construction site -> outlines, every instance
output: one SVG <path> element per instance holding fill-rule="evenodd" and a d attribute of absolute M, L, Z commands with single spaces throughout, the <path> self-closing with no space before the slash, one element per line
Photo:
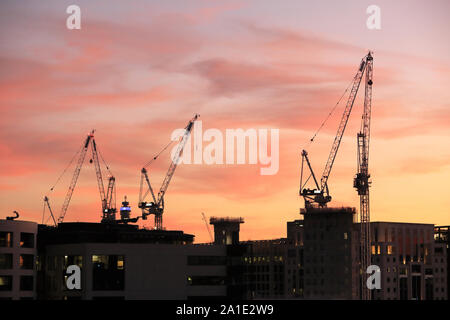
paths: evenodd
<path fill-rule="evenodd" d="M 299 196 L 305 200 L 298 219 L 286 222 L 286 235 L 277 239 L 241 241 L 240 229 L 245 227 L 245 212 L 236 217 L 207 217 L 204 212 L 200 213 L 211 241 L 204 243 L 194 243 L 195 235 L 179 230 L 166 230 L 163 222 L 166 196 L 195 123 L 200 116 L 196 113 L 188 122 L 179 140 L 168 143 L 140 169 L 139 202 L 131 205 L 126 195 L 121 195 L 121 206 L 116 205 L 116 179 L 99 150 L 93 129 L 84 139 L 80 148 L 49 191 L 55 188 L 63 175 L 74 170 L 60 210 L 55 210 L 54 199 L 48 194 L 44 196 L 44 210 L 41 224 L 20 220 L 18 214 L 0 221 L 0 299 L 40 299 L 44 300 L 79 299 L 238 299 L 375 300 L 433 300 L 448 299 L 448 268 L 449 246 L 448 227 L 425 224 L 371 221 L 369 192 L 372 180 L 369 170 L 369 155 L 373 77 L 373 53 L 369 51 L 358 64 L 350 85 L 336 105 L 346 96 L 344 110 L 321 176 L 315 174 L 313 164 L 316 159 L 306 150 L 301 151 Z M 359 197 L 359 207 L 337 207 L 331 205 L 333 186 L 328 183 L 350 117 L 359 90 L 365 92 L 360 131 L 355 134 L 357 151 L 355 176 L 349 178 Z M 97 222 L 64 222 L 86 158 L 94 164 L 101 207 L 101 220 Z M 151 175 L 152 163 L 175 142 L 178 143 L 159 190 L 155 189 Z M 67 268 L 73 265 L 80 267 L 81 281 L 79 288 L 71 289 L 67 287 Z M 368 268 L 372 265 L 379 266 L 381 287 L 370 287 Z M 136 223 L 149 219 L 154 220 L 153 228 L 140 228 Z M 311 139 L 312 144 L 318 131 L 326 124 L 328 116 Z"/>

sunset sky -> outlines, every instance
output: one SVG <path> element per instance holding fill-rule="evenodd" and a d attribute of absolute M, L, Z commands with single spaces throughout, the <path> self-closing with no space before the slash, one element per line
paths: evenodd
<path fill-rule="evenodd" d="M 448 1 L 181 1 L 141 1 L 57 0 L 51 1 L 0 1 L 0 205 L 1 219 L 19 210 L 22 219 L 41 222 L 44 195 L 49 195 L 55 213 L 59 214 L 73 171 L 73 165 L 53 192 L 49 191 L 90 130 L 96 129 L 96 141 L 117 180 L 117 205 L 126 194 L 133 208 L 132 217 L 140 214 L 137 205 L 141 167 L 168 143 L 173 130 L 184 127 L 195 113 L 200 113 L 204 131 L 209 128 L 226 129 L 274 128 L 280 130 L 280 169 L 275 176 L 260 176 L 260 165 L 179 165 L 168 190 L 163 224 L 167 228 L 195 234 L 197 243 L 210 240 L 201 216 L 242 216 L 241 240 L 285 237 L 286 222 L 300 218 L 299 208 L 303 207 L 303 199 L 298 196 L 302 147 L 307 149 L 316 174 L 321 175 L 346 101 L 340 104 L 330 120 L 311 145 L 307 143 L 349 84 L 368 49 L 374 52 L 373 110 L 370 153 L 371 193 L 371 220 L 430 223 L 441 225 L 450 225 L 450 198 L 447 184 L 450 179 L 450 27 Z M 359 130 L 364 89 L 359 93 L 329 181 L 332 206 L 359 206 L 359 199 L 353 187 L 353 177 L 356 172 L 356 134 Z M 100 221 L 101 209 L 94 168 L 88 155 L 64 221 Z M 168 151 L 148 168 L 153 187 L 158 190 L 170 163 Z M 81 7 L 81 30 L 68 30 L 66 7 L 75 3 Z M 366 9 L 371 3 L 381 7 L 381 30 L 368 30 Z M 151 228 L 153 218 L 139 224 Z"/>

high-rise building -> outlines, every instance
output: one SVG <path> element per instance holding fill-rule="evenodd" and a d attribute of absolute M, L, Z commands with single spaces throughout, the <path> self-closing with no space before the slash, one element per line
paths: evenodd
<path fill-rule="evenodd" d="M 342 207 L 344 208 L 309 208 L 303 212 L 304 218 L 304 299 L 359 299 L 359 240 L 354 223 L 356 215 L 355 208 Z"/>

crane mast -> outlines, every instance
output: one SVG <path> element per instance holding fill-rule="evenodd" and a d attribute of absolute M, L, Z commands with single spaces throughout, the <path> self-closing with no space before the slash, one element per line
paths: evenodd
<path fill-rule="evenodd" d="M 157 196 L 156 198 L 148 176 L 148 172 L 146 167 L 141 169 L 140 193 L 139 200 L 139 206 L 142 210 L 142 219 L 146 220 L 148 215 L 153 214 L 155 215 L 155 224 L 154 226 L 156 230 L 162 230 L 162 217 L 164 210 L 164 197 L 175 171 L 182 156 L 184 148 L 187 142 L 194 123 L 200 115 L 196 114 L 189 122 L 185 129 L 185 131 L 178 145 L 175 153 Z M 150 193 L 153 201 L 148 202 L 144 201 L 146 197 Z M 147 189 L 144 193 L 144 185 L 147 184 Z M 157 157 L 156 155 L 153 159 L 154 161 Z"/>
<path fill-rule="evenodd" d="M 371 114 L 372 86 L 373 82 L 372 78 L 373 68 L 373 58 L 369 52 L 367 60 L 365 87 L 365 92 L 364 107 L 361 125 L 361 130 L 357 135 L 358 156 L 357 161 L 358 167 L 358 171 L 354 180 L 354 185 L 360 197 L 360 241 L 361 269 L 363 275 L 370 264 L 371 266 L 371 257 L 370 246 L 371 242 L 370 233 L 370 204 L 369 197 L 370 175 L 368 171 L 369 159 L 370 126 Z M 365 277 L 361 277 L 361 300 L 370 300 L 370 292 L 365 283 Z"/>
<path fill-rule="evenodd" d="M 114 222 L 116 217 L 115 216 L 116 211 L 115 194 L 115 176 L 110 175 L 108 179 L 108 187 L 105 193 L 105 190 L 103 180 L 103 176 L 100 164 L 96 143 L 94 137 L 91 142 L 92 156 L 92 160 L 94 163 L 99 191 L 101 201 L 102 205 L 102 222 Z"/>
<path fill-rule="evenodd" d="M 92 153 L 92 160 L 94 163 L 96 174 L 98 187 L 101 201 L 102 205 L 102 212 L 105 208 L 106 200 L 106 197 L 104 187 L 102 174 L 98 157 L 97 147 L 96 144 L 95 139 L 92 139 L 92 147 L 91 145 Z"/>
<path fill-rule="evenodd" d="M 102 201 L 103 216 L 102 219 L 103 222 L 111 222 L 115 221 L 116 217 L 115 215 L 116 211 L 116 197 L 115 178 L 114 176 L 110 176 L 108 180 L 108 188 L 106 193 L 106 197 L 104 201 Z"/>

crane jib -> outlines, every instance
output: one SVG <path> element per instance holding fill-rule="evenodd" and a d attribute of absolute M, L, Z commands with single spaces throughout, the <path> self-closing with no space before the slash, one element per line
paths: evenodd
<path fill-rule="evenodd" d="M 168 169 L 156 198 L 149 180 L 146 168 L 152 161 L 143 167 L 141 171 L 141 178 L 139 196 L 139 206 L 142 210 L 142 219 L 146 220 L 148 215 L 153 214 L 155 215 L 155 230 L 162 230 L 162 216 L 164 212 L 164 197 L 179 161 L 182 156 L 184 148 L 186 145 L 195 120 L 200 116 L 196 113 L 186 126 L 183 134 L 179 141 L 176 151 Z M 146 196 L 150 193 L 152 197 L 152 201 L 150 202 L 145 201 Z M 152 159 L 154 160 L 171 144 L 169 144 L 156 156 Z M 144 188 L 145 182 L 147 186 L 145 191 Z"/>
<path fill-rule="evenodd" d="M 317 204 L 321 207 L 325 207 L 328 202 L 332 200 L 329 192 L 328 181 L 334 163 L 354 104 L 364 73 L 366 73 L 365 94 L 363 121 L 362 129 L 364 136 L 360 144 L 360 149 L 364 151 L 360 158 L 359 162 L 364 168 L 368 167 L 369 140 L 371 99 L 372 81 L 372 67 L 373 59 L 372 54 L 370 51 L 361 61 L 350 85 L 351 89 L 340 121 L 339 126 L 320 180 L 320 186 L 317 182 L 306 152 L 302 151 L 302 164 L 301 185 L 300 193 L 305 199 L 305 207 L 309 206 L 313 203 Z M 303 172 L 304 168 L 310 171 L 310 177 L 312 176 L 316 185 L 314 189 L 304 188 L 310 178 L 307 178 L 305 183 L 302 185 Z M 304 161 L 307 165 L 303 166 Z M 368 174 L 364 176 L 369 177 Z M 363 185 L 369 185 L 367 183 Z"/>

